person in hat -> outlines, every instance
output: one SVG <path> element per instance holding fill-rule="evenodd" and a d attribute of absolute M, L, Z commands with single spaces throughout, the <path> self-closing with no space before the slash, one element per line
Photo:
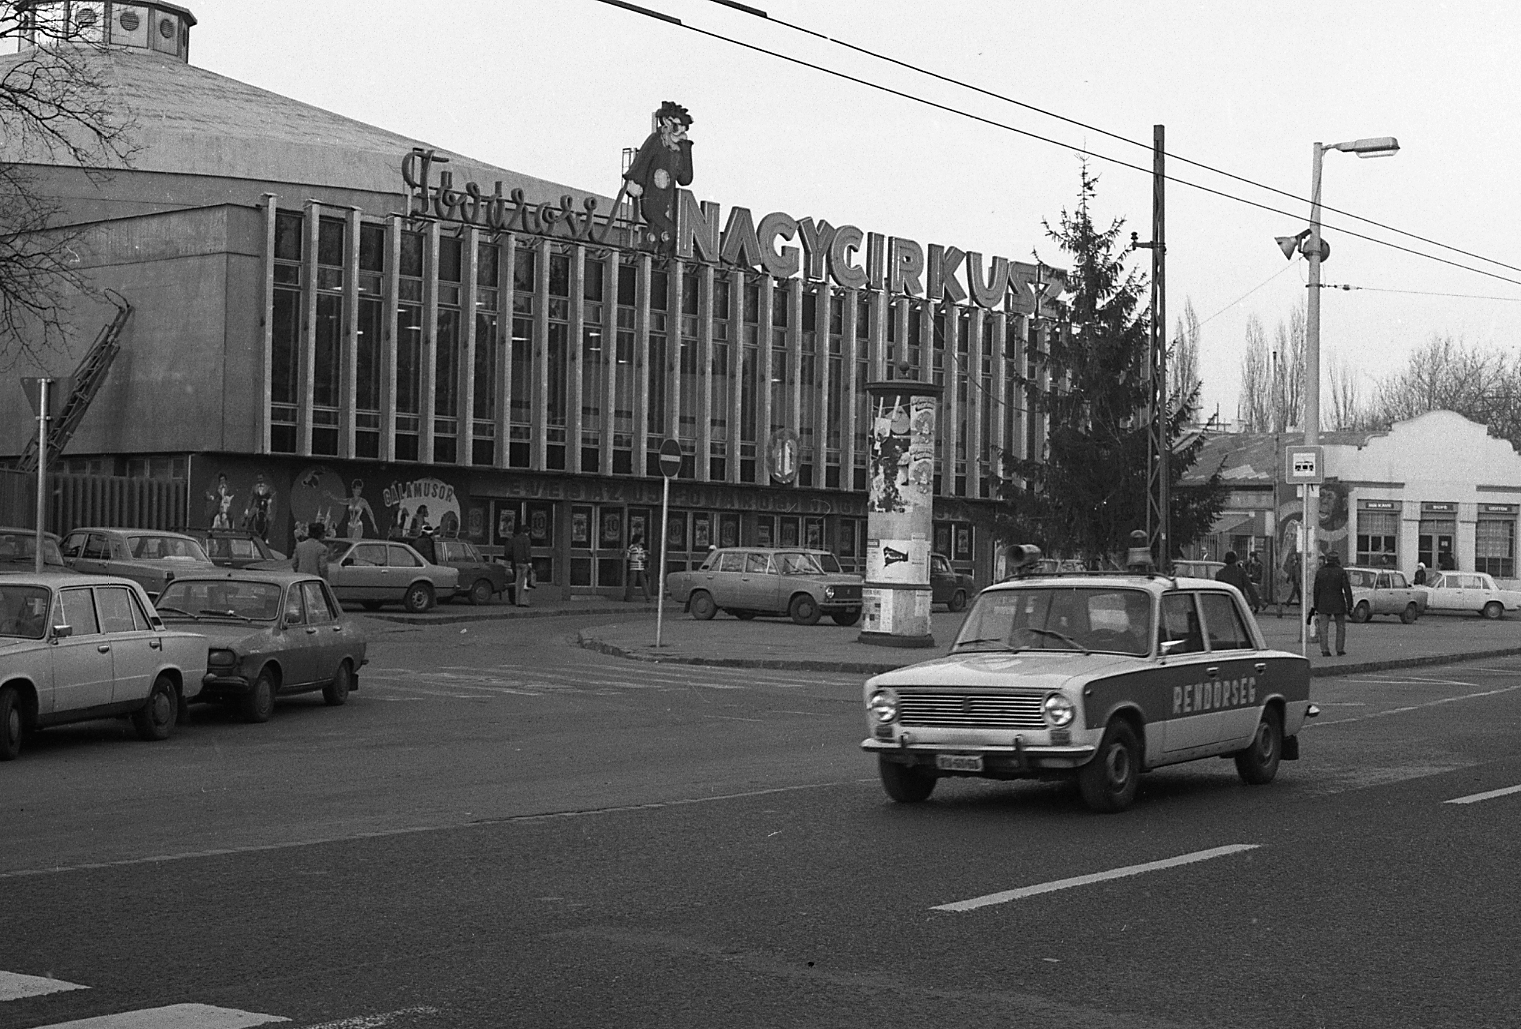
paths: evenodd
<path fill-rule="evenodd" d="M 693 177 L 691 152 L 692 142 L 685 136 L 692 119 L 687 109 L 671 101 L 665 101 L 655 114 L 657 129 L 648 136 L 623 176 L 628 195 L 636 198 L 652 242 L 660 250 L 667 251 L 673 249 L 676 235 L 677 187 L 690 185 Z"/>
<path fill-rule="evenodd" d="M 1328 631 L 1330 621 L 1334 618 L 1336 626 L 1336 655 L 1345 656 L 1346 617 L 1355 605 L 1347 572 L 1341 567 L 1339 555 L 1332 551 L 1324 555 L 1323 564 L 1316 574 L 1313 585 L 1312 598 L 1320 647 L 1323 656 L 1330 656 Z"/>
<path fill-rule="evenodd" d="M 1227 551 L 1224 556 L 1224 566 L 1215 574 L 1215 579 L 1235 586 L 1247 600 L 1251 610 L 1255 613 L 1260 607 L 1259 595 L 1244 566 L 1239 563 L 1237 554 L 1233 551 Z"/>

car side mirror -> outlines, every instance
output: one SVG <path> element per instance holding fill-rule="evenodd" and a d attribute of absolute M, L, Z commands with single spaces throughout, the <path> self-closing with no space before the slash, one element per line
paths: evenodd
<path fill-rule="evenodd" d="M 65 624 L 53 626 L 53 636 L 58 639 L 69 638 L 72 634 L 72 626 Z"/>
<path fill-rule="evenodd" d="M 342 560 L 341 565 L 345 567 L 354 565 L 355 561 L 354 557 L 348 557 Z"/>

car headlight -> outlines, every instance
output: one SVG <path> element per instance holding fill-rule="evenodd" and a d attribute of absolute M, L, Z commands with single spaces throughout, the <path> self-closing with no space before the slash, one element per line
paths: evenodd
<path fill-rule="evenodd" d="M 1076 709 L 1074 704 L 1064 695 L 1054 693 L 1046 697 L 1043 706 L 1044 717 L 1050 726 L 1057 728 L 1066 727 L 1072 723 L 1075 717 Z"/>
<path fill-rule="evenodd" d="M 832 586 L 828 586 L 823 590 L 825 599 L 832 599 L 835 594 L 835 588 Z"/>
<path fill-rule="evenodd" d="M 237 657 L 233 651 L 225 649 L 210 649 L 208 656 L 208 666 L 223 668 L 231 667 L 237 664 Z"/>
<path fill-rule="evenodd" d="M 872 694 L 868 702 L 868 708 L 873 718 L 880 723 L 888 723 L 894 721 L 897 716 L 897 699 L 894 693 L 888 690 L 878 690 Z"/>

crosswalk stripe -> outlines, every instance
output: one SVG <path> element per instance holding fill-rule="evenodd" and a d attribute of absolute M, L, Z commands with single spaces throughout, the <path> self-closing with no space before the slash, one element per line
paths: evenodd
<path fill-rule="evenodd" d="M 241 1029 L 273 1023 L 290 1022 L 289 1018 L 273 1015 L 192 1003 L 121 1012 L 37 1027 L 37 1029 Z"/>
<path fill-rule="evenodd" d="M 67 991 L 87 989 L 86 986 L 52 978 L 28 975 L 0 970 L 0 1002 L 9 1001 Z"/>

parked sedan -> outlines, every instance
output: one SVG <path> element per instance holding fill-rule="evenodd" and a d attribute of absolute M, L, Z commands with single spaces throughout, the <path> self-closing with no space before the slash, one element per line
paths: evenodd
<path fill-rule="evenodd" d="M 1406 624 L 1413 623 L 1428 606 L 1428 597 L 1422 590 L 1409 584 L 1401 571 L 1350 566 L 1345 569 L 1352 588 L 1354 606 L 1350 614 L 1353 621 L 1366 623 L 1372 616 L 1383 614 L 1396 615 Z"/>
<path fill-rule="evenodd" d="M 26 528 L 0 527 L 0 571 L 35 571 L 36 539 L 35 530 Z M 45 531 L 43 544 L 44 570 L 60 570 L 65 567 L 59 548 L 59 536 Z"/>
<path fill-rule="evenodd" d="M 226 529 L 184 528 L 175 531 L 194 537 L 213 563 L 220 567 L 244 568 L 249 567 L 270 567 L 288 562 L 288 556 L 269 547 L 268 543 L 256 533 L 247 529 Z"/>
<path fill-rule="evenodd" d="M 972 576 L 955 570 L 947 557 L 939 554 L 932 554 L 930 558 L 930 581 L 933 604 L 945 604 L 952 613 L 964 610 L 970 597 L 974 596 L 977 591 Z"/>
<path fill-rule="evenodd" d="M 366 540 L 326 540 L 329 553 L 328 581 L 340 601 L 358 602 L 367 610 L 377 610 L 384 603 L 399 603 L 409 612 L 421 612 L 431 609 L 439 598 L 451 598 L 458 588 L 459 570 L 430 563 L 411 547 L 396 541 Z"/>
<path fill-rule="evenodd" d="M 853 625 L 859 620 L 862 602 L 862 578 L 855 575 L 826 573 L 811 553 L 804 549 L 730 548 L 711 551 L 700 569 L 673 573 L 666 577 L 671 597 L 686 606 L 695 619 L 710 620 L 719 609 L 746 620 L 760 613 L 787 614 L 797 624 L 814 625 L 827 612 L 838 625 Z"/>
<path fill-rule="evenodd" d="M 163 619 L 199 633 L 207 639 L 206 671 L 201 699 L 235 705 L 246 722 L 267 722 L 273 711 L 275 697 L 321 690 L 326 704 L 339 707 L 358 686 L 357 672 L 366 662 L 366 637 L 360 626 L 346 617 L 327 583 L 317 576 L 278 571 L 238 570 L 179 577 L 162 592 L 156 606 Z"/>
<path fill-rule="evenodd" d="M 208 649 L 202 636 L 166 629 L 139 583 L 120 578 L 54 572 L 38 576 L 17 572 L 0 578 L 0 762 L 18 757 L 25 733 L 57 724 L 123 715 L 130 717 L 139 737 L 146 740 L 166 740 L 175 726 L 181 706 L 201 691 Z"/>
<path fill-rule="evenodd" d="M 213 569 L 214 565 L 196 540 L 185 534 L 155 530 L 87 527 L 74 530 L 67 534 L 61 547 L 61 554 L 66 565 L 78 572 L 121 576 L 136 581 L 153 597 L 178 575 Z"/>
<path fill-rule="evenodd" d="M 406 541 L 425 559 L 436 564 L 459 569 L 459 587 L 455 597 L 467 597 L 473 605 L 485 604 L 509 589 L 512 578 L 506 564 L 490 561 L 478 552 L 472 543 L 457 539 L 439 539 L 433 536 L 424 536 Z"/>
<path fill-rule="evenodd" d="M 1428 597 L 1427 611 L 1434 613 L 1474 613 L 1489 619 L 1499 619 L 1506 613 L 1521 609 L 1521 592 L 1500 589 L 1488 573 L 1447 571 L 1431 573 L 1426 585 L 1416 588 L 1424 591 Z"/>

